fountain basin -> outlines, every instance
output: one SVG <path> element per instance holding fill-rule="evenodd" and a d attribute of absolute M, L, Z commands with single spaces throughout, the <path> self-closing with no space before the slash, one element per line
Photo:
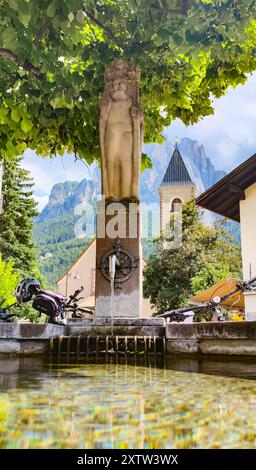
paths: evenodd
<path fill-rule="evenodd" d="M 85 336 L 89 335 L 94 336 L 103 335 L 107 336 L 112 334 L 118 336 L 165 336 L 165 322 L 164 318 L 114 318 L 112 323 L 111 318 L 96 318 L 92 320 L 68 320 L 69 335 L 80 335 Z"/>
<path fill-rule="evenodd" d="M 167 353 L 172 354 L 191 354 L 214 355 L 243 356 L 256 356 L 256 321 L 244 321 L 242 322 L 209 322 L 188 324 L 180 323 L 167 323 L 166 328 L 166 335 Z"/>
<path fill-rule="evenodd" d="M 165 323 L 164 318 L 144 318 L 136 319 L 118 318 L 113 320 L 113 326 L 110 318 L 97 318 L 87 320 L 75 319 L 69 320 L 67 326 L 63 326 L 47 324 L 17 323 L 0 323 L 0 355 L 35 355 L 49 353 L 49 339 L 62 337 L 71 338 L 79 337 L 84 338 L 91 336 L 93 342 L 98 337 L 105 338 L 109 336 L 123 338 L 121 337 L 162 338 L 166 345 L 166 353 L 171 356 L 176 355 L 198 355 L 205 356 L 216 355 L 256 357 L 256 322 L 252 321 L 242 322 L 210 322 L 189 324 L 179 323 Z"/>
<path fill-rule="evenodd" d="M 19 323 L 16 323 L 0 323 L 0 355 L 29 355 L 44 354 L 48 349 L 48 345 L 50 337 L 57 337 L 67 333 L 67 327 L 57 325 L 47 324 Z"/>

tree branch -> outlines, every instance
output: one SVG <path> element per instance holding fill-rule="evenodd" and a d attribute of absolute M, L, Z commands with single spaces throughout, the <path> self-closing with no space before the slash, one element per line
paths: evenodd
<path fill-rule="evenodd" d="M 0 57 L 2 57 L 12 62 L 23 69 L 29 72 L 37 78 L 37 79 L 42 80 L 44 76 L 44 74 L 37 68 L 33 66 L 30 62 L 26 60 L 23 64 L 19 62 L 18 58 L 17 57 L 14 53 L 7 49 L 0 48 Z"/>
<path fill-rule="evenodd" d="M 53 17 L 49 17 L 46 22 L 42 25 L 41 29 L 39 30 L 35 39 L 34 42 L 35 45 L 38 45 L 41 40 L 47 31 L 53 19 Z"/>
<path fill-rule="evenodd" d="M 5 74 L 10 76 L 10 77 L 15 79 L 16 80 L 22 80 L 26 77 L 21 76 L 19 73 L 14 72 L 10 72 L 10 71 L 5 69 L 4 67 L 0 67 L 0 71 L 1 69 Z"/>
<path fill-rule="evenodd" d="M 96 42 L 97 42 L 97 38 L 95 33 L 91 25 L 87 19 L 86 18 L 86 23 L 87 23 L 93 35 Z M 91 42 L 90 40 L 90 44 L 93 44 Z"/>
<path fill-rule="evenodd" d="M 85 10 L 84 9 L 84 13 L 97 25 L 104 30 L 117 46 L 123 50 L 125 49 L 122 43 L 121 42 L 114 34 L 110 29 L 103 24 L 97 19 L 89 12 Z"/>
<path fill-rule="evenodd" d="M 181 15 L 185 16 L 187 15 L 188 7 L 188 0 L 181 0 L 181 4 L 179 9 L 174 9 L 162 7 L 158 4 L 154 4 L 150 6 L 150 8 L 159 10 L 163 12 L 170 13 L 174 15 Z"/>

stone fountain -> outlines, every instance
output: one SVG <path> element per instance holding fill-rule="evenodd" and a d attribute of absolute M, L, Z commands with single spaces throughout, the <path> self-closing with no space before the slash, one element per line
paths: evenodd
<path fill-rule="evenodd" d="M 139 95 L 140 69 L 124 60 L 117 59 L 105 71 L 105 85 L 100 104 L 100 121 L 99 125 L 100 137 L 101 166 L 102 186 L 102 197 L 97 206 L 96 262 L 95 317 L 90 327 L 97 330 L 98 334 L 119 334 L 126 335 L 133 331 L 135 335 L 159 335 L 163 330 L 164 323 L 163 319 L 141 318 L 142 286 L 142 259 L 140 203 L 140 173 L 144 128 L 144 117 Z"/>
<path fill-rule="evenodd" d="M 111 313 L 114 318 L 140 318 L 142 293 L 142 275 L 141 262 L 142 256 L 140 234 L 139 183 L 144 120 L 139 98 L 139 85 L 140 73 L 138 69 L 123 60 L 116 60 L 105 70 L 105 87 L 100 106 L 100 138 L 102 185 L 103 199 L 98 203 L 97 222 L 96 261 L 97 265 L 96 273 L 96 318 L 110 317 Z M 111 271 L 114 285 L 111 293 Z M 112 265 L 115 258 L 116 266 Z"/>

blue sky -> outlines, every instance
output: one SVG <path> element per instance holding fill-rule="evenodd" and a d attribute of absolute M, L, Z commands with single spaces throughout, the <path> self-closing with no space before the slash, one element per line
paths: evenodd
<path fill-rule="evenodd" d="M 248 158 L 256 151 L 256 72 L 248 78 L 247 83 L 229 91 L 224 97 L 214 101 L 215 114 L 205 118 L 195 125 L 186 127 L 180 120 L 175 120 L 170 127 L 170 135 L 172 140 L 188 137 L 204 145 L 206 153 L 217 169 L 229 171 Z M 68 180 L 79 180 L 90 177 L 90 168 L 80 161 L 74 162 L 74 157 L 67 155 L 53 159 L 37 157 L 33 152 L 28 150 L 25 155 L 24 165 L 30 172 L 35 181 L 35 197 L 39 204 L 40 211 L 47 202 L 52 186 L 56 183 Z"/>

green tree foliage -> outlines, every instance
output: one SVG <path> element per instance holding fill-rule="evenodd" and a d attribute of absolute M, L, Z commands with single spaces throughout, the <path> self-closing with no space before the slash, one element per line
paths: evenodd
<path fill-rule="evenodd" d="M 71 211 L 63 215 L 45 219 L 44 221 L 36 221 L 33 232 L 34 239 L 37 246 L 40 259 L 39 268 L 42 275 L 45 280 L 45 284 L 48 288 L 52 289 L 56 288 L 56 282 L 65 272 L 92 240 L 87 237 L 75 238 L 74 225 L 80 216 L 75 216 L 72 211 Z"/>
<path fill-rule="evenodd" d="M 45 246 L 41 254 L 43 254 L 48 251 L 47 245 L 57 244 L 66 241 L 70 240 L 75 237 L 74 227 L 76 222 L 79 218 L 79 216 L 74 215 L 73 211 L 71 211 L 66 214 L 45 219 L 44 221 L 36 221 L 33 232 L 34 238 L 36 244 L 41 246 Z"/>
<path fill-rule="evenodd" d="M 149 258 L 148 263 L 144 271 L 144 293 L 156 307 L 159 313 L 161 313 L 167 310 L 183 306 L 191 296 L 199 290 L 207 288 L 222 277 L 229 275 L 236 276 L 240 274 L 241 264 L 240 251 L 238 246 L 233 243 L 229 233 L 218 223 L 210 227 L 204 225 L 200 220 L 200 216 L 199 209 L 195 206 L 194 202 L 189 202 L 183 205 L 182 214 L 182 244 L 178 249 L 174 250 L 166 249 L 161 238 L 158 241 L 156 249 Z"/>
<path fill-rule="evenodd" d="M 55 289 L 56 287 L 57 280 L 63 276 L 66 271 L 71 265 L 85 249 L 92 240 L 85 238 L 74 238 L 69 240 L 62 242 L 44 245 L 39 245 L 39 253 L 41 254 L 42 258 L 39 265 L 40 271 L 46 281 L 46 286 L 51 289 Z M 52 256 L 43 258 L 47 252 Z"/>
<path fill-rule="evenodd" d="M 1 278 L 0 287 L 0 307 L 8 306 L 15 302 L 14 292 L 16 287 L 20 280 L 20 277 L 14 269 L 14 265 L 13 261 L 5 261 L 2 259 L 2 255 L 0 252 L 0 280 Z"/>
<path fill-rule="evenodd" d="M 226 277 L 230 277 L 232 275 L 228 267 L 221 264 L 223 263 L 215 264 L 210 263 L 201 269 L 199 273 L 191 279 L 191 284 L 193 296 L 205 290 L 210 286 L 215 284 L 222 279 Z"/>
<path fill-rule="evenodd" d="M 0 307 L 6 307 L 15 303 L 15 295 L 14 295 L 16 287 L 21 279 L 20 273 L 17 273 L 14 265 L 14 261 L 2 260 L 2 255 L 0 252 L 0 280 L 1 278 L 0 287 Z M 17 316 L 21 318 L 27 319 L 33 322 L 45 322 L 47 316 L 43 315 L 39 319 L 38 314 L 32 307 L 30 303 L 20 307 L 13 307 L 11 310 L 12 313 L 17 313 Z"/>
<path fill-rule="evenodd" d="M 4 209 L 0 217 L 0 251 L 4 260 L 9 259 L 13 260 L 15 269 L 19 271 L 23 275 L 31 275 L 31 273 L 36 272 L 36 253 L 35 246 L 32 240 L 33 217 L 37 216 L 36 203 L 33 198 L 33 183 L 28 171 L 21 167 L 22 157 L 11 158 L 7 157 L 3 161 L 3 183 L 2 190 L 4 201 Z"/>
<path fill-rule="evenodd" d="M 256 0 L 50 0 L 0 0 L 0 154 L 12 156 L 23 152 L 28 146 L 42 156 L 74 152 L 90 163 L 99 156 L 98 139 L 99 99 L 103 89 L 103 70 L 113 59 L 123 57 L 132 61 L 142 69 L 141 90 L 146 122 L 145 142 L 162 141 L 161 132 L 174 119 L 178 117 L 186 124 L 193 123 L 213 112 L 211 97 L 218 97 L 225 93 L 229 85 L 235 86 L 246 81 L 246 74 L 256 70 Z M 142 163 L 146 166 L 150 163 L 146 160 Z"/>

